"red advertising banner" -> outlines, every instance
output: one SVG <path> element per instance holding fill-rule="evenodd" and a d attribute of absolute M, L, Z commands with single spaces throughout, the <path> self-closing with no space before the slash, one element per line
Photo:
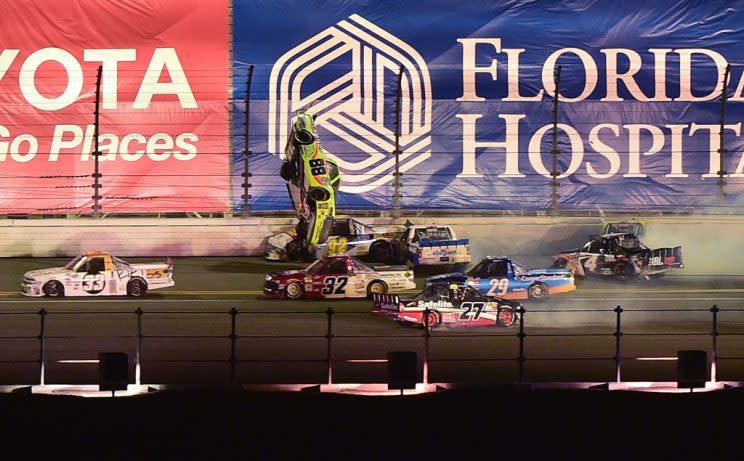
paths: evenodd
<path fill-rule="evenodd" d="M 103 212 L 225 211 L 229 209 L 229 22 L 229 0 L 35 0 L 0 0 L 0 204 L 0 213 L 89 213 L 92 209 L 97 75 L 101 67 L 100 122 L 99 126 L 100 202 Z"/>

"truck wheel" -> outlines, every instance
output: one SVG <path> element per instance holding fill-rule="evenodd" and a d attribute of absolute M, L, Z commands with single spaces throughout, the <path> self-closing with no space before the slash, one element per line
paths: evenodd
<path fill-rule="evenodd" d="M 284 290 L 286 297 L 290 299 L 297 299 L 302 297 L 304 293 L 304 289 L 302 285 L 297 282 L 292 282 L 287 284 Z"/>
<path fill-rule="evenodd" d="M 513 310 L 509 307 L 504 307 L 499 309 L 497 316 L 499 326 L 508 327 L 514 324 L 515 320 L 515 315 Z"/>
<path fill-rule="evenodd" d="M 367 287 L 367 294 L 370 299 L 373 294 L 384 294 L 388 292 L 388 287 L 386 283 L 382 281 L 378 280 L 373 280 Z"/>
<path fill-rule="evenodd" d="M 43 285 L 42 290 L 45 296 L 52 297 L 59 297 L 64 296 L 64 288 L 60 281 L 52 280 L 47 282 Z"/>
<path fill-rule="evenodd" d="M 130 280 L 127 284 L 127 296 L 138 297 L 143 296 L 147 290 L 147 285 L 142 279 L 137 278 Z"/>
<path fill-rule="evenodd" d="M 294 132 L 294 138 L 297 143 L 301 145 L 309 145 L 315 143 L 315 137 L 311 132 L 307 130 L 302 129 Z"/>
<path fill-rule="evenodd" d="M 307 247 L 304 240 L 295 239 L 286 244 L 285 248 L 287 255 L 288 261 L 301 261 L 304 259 L 306 259 L 309 254 Z"/>
<path fill-rule="evenodd" d="M 317 207 L 316 202 L 325 202 L 331 199 L 331 194 L 326 188 L 320 187 L 313 187 L 309 189 L 307 199 L 306 201 L 310 209 L 314 211 Z"/>
<path fill-rule="evenodd" d="M 528 289 L 528 295 L 531 300 L 538 301 L 543 301 L 548 298 L 549 293 L 549 289 L 545 284 L 540 282 L 533 283 Z"/>
<path fill-rule="evenodd" d="M 628 263 L 624 262 L 618 262 L 613 266 L 612 273 L 616 280 L 621 281 L 626 281 L 633 276 L 633 269 Z"/>
<path fill-rule="evenodd" d="M 434 310 L 430 310 L 426 315 L 425 319 L 424 317 L 425 326 L 429 328 L 429 329 L 433 328 L 437 326 L 441 323 L 441 316 L 438 311 Z"/>
<path fill-rule="evenodd" d="M 286 181 L 291 181 L 291 180 L 295 175 L 295 170 L 290 162 L 283 162 L 280 168 L 280 176 Z"/>
<path fill-rule="evenodd" d="M 402 241 L 398 240 L 391 241 L 391 245 L 393 252 L 393 258 L 392 263 L 398 265 L 408 265 L 408 260 L 407 249 L 405 245 Z"/>
<path fill-rule="evenodd" d="M 297 224 L 295 228 L 297 239 L 303 240 L 306 238 L 308 230 L 308 223 L 305 219 L 301 219 Z"/>
<path fill-rule="evenodd" d="M 378 240 L 371 244 L 369 252 L 372 259 L 376 262 L 387 263 L 391 262 L 393 255 L 393 249 L 390 243 L 386 241 L 382 240 Z"/>

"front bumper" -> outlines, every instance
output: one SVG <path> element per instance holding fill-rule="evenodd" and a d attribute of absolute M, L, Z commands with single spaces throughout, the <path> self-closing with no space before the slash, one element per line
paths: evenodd
<path fill-rule="evenodd" d="M 274 281 L 266 281 L 263 292 L 263 296 L 267 298 L 275 299 L 279 299 L 284 297 L 284 292 L 280 288 L 278 283 Z"/>
<path fill-rule="evenodd" d="M 41 284 L 29 284 L 25 282 L 21 284 L 21 294 L 25 296 L 32 297 L 43 297 L 44 295 Z"/>

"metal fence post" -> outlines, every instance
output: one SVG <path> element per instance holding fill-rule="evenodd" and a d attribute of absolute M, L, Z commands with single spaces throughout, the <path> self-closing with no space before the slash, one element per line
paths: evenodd
<path fill-rule="evenodd" d="M 45 335 L 46 325 L 46 318 L 47 312 L 45 308 L 39 310 L 38 314 L 40 317 L 40 332 L 38 338 L 40 342 L 40 350 L 39 361 L 40 367 L 39 371 L 40 373 L 40 377 L 39 381 L 41 386 L 45 385 L 45 372 L 46 354 L 45 343 L 46 339 Z"/>
<path fill-rule="evenodd" d="M 519 332 L 517 336 L 519 340 L 518 372 L 518 382 L 520 385 L 523 383 L 524 371 L 524 366 L 526 359 L 524 353 L 524 339 L 526 335 L 524 331 L 524 318 L 526 313 L 526 309 L 522 306 L 516 310 L 519 315 Z"/>
<path fill-rule="evenodd" d="M 424 335 L 424 345 L 423 368 L 423 383 L 425 386 L 428 385 L 429 377 L 429 340 L 431 335 L 430 331 L 429 320 L 429 316 L 430 310 L 426 307 L 423 312 Z"/>
<path fill-rule="evenodd" d="M 136 316 L 137 324 L 137 334 L 135 360 L 135 383 L 137 386 L 141 385 L 141 351 L 143 334 L 142 333 L 142 321 L 143 311 L 141 308 L 137 308 L 135 312 Z"/>
<path fill-rule="evenodd" d="M 236 329 L 236 318 L 238 313 L 237 309 L 233 307 L 229 312 L 231 319 L 231 332 L 229 336 L 231 344 L 230 357 L 230 381 L 231 383 L 235 382 L 236 374 L 235 375 L 236 363 L 236 342 L 237 338 Z"/>
<path fill-rule="evenodd" d="M 327 384 L 332 386 L 333 380 L 333 360 L 332 351 L 333 327 L 333 317 L 334 313 L 333 308 L 329 307 L 325 312 L 327 317 L 327 332 L 325 336 L 327 340 Z"/>
<path fill-rule="evenodd" d="M 711 382 L 715 383 L 717 380 L 717 357 L 718 353 L 717 344 L 717 339 L 719 334 L 717 329 L 718 313 L 720 309 L 715 304 L 710 310 L 712 313 L 712 329 L 711 333 L 712 341 L 712 349 L 710 369 L 711 377 Z"/>
<path fill-rule="evenodd" d="M 616 331 L 612 334 L 615 336 L 616 340 L 615 357 L 614 357 L 616 365 L 616 382 L 619 383 L 621 382 L 621 365 L 622 361 L 621 350 L 621 339 L 622 335 L 621 322 L 621 315 L 623 310 L 619 304 L 614 310 L 616 314 Z"/>

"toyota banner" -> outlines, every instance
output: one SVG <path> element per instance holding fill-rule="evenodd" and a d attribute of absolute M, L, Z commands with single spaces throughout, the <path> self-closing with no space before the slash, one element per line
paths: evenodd
<path fill-rule="evenodd" d="M 3 47 L 0 57 L 0 213 L 90 213 L 94 202 L 94 153 L 98 141 L 100 183 L 98 204 L 103 212 L 200 211 L 225 210 L 230 206 L 229 117 L 229 3 L 225 0 L 119 0 L 69 0 L 1 1 L 0 36 Z M 100 89 L 97 110 L 97 85 Z M 96 112 L 99 122 L 96 134 Z"/>
<path fill-rule="evenodd" d="M 94 152 L 98 143 L 100 176 L 99 203 L 103 212 L 240 211 L 246 204 L 256 211 L 292 209 L 285 181 L 278 175 L 293 116 L 301 109 L 315 114 L 319 142 L 338 164 L 342 177 L 337 210 L 390 210 L 394 203 L 395 148 L 399 145 L 400 205 L 406 209 L 521 210 L 610 210 L 735 212 L 743 204 L 744 152 L 741 127 L 744 116 L 744 2 L 637 1 L 417 1 L 240 0 L 2 1 L 0 72 L 0 213 L 89 213 L 94 203 Z M 99 68 L 101 93 L 96 106 Z"/>

